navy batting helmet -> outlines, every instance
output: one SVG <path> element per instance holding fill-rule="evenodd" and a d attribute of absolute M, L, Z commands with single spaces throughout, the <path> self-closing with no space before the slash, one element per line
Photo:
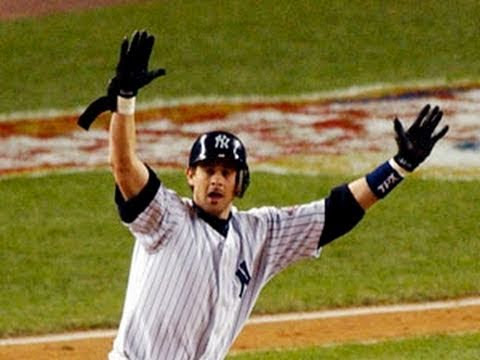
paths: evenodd
<path fill-rule="evenodd" d="M 241 198 L 246 190 L 250 182 L 249 169 L 247 163 L 246 149 L 238 137 L 226 131 L 211 131 L 203 134 L 196 139 L 192 146 L 189 158 L 189 167 L 192 167 L 203 161 L 224 160 L 231 161 L 235 164 L 237 171 L 237 180 L 236 195 Z"/>

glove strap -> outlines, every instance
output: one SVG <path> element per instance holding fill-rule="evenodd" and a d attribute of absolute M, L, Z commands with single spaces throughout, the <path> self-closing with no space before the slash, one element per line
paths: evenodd
<path fill-rule="evenodd" d="M 370 188 L 377 198 L 382 199 L 400 183 L 407 174 L 395 161 L 393 158 L 378 167 L 373 171 L 366 176 L 366 180 Z"/>
<path fill-rule="evenodd" d="M 135 112 L 135 97 L 127 98 L 121 97 L 123 96 L 118 96 L 117 99 L 117 113 L 123 115 L 133 115 Z"/>
<path fill-rule="evenodd" d="M 100 114 L 106 111 L 115 111 L 115 100 L 108 96 L 104 96 L 97 99 L 90 104 L 84 111 L 80 116 L 77 122 L 79 126 L 88 131 L 90 126 Z"/>
<path fill-rule="evenodd" d="M 410 172 L 404 168 L 397 162 L 395 158 L 393 158 L 388 161 L 388 162 L 392 168 L 398 172 L 400 176 L 401 176 L 404 178 L 410 174 L 412 172 Z"/>

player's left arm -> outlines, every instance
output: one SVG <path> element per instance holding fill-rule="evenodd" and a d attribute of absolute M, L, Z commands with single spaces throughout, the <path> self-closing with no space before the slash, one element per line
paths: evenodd
<path fill-rule="evenodd" d="M 382 164 L 364 177 L 355 180 L 346 185 L 340 186 L 332 190 L 331 194 L 325 201 L 325 226 L 320 241 L 320 246 L 324 245 L 349 231 L 360 221 L 367 210 L 380 199 L 384 198 L 392 190 L 410 173 L 414 171 L 429 155 L 435 145 L 448 131 L 448 126 L 444 126 L 439 132 L 434 133 L 443 116 L 443 112 L 437 106 L 432 109 L 428 104 L 420 112 L 414 123 L 405 131 L 401 122 L 396 118 L 394 122 L 398 152 L 393 158 Z"/>

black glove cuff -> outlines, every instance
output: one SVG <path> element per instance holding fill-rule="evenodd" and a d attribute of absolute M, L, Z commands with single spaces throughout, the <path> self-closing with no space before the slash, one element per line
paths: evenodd
<path fill-rule="evenodd" d="M 120 96 L 124 98 L 131 98 L 136 96 L 138 92 L 138 89 L 131 88 L 131 89 L 123 87 L 122 89 L 121 84 L 122 80 L 119 80 L 118 76 L 115 76 L 109 81 L 107 93 L 116 99 L 117 96 Z"/>
<path fill-rule="evenodd" d="M 118 94 L 120 96 L 124 98 L 132 98 L 136 96 L 138 92 L 139 91 L 119 89 Z"/>
<path fill-rule="evenodd" d="M 412 172 L 420 164 L 416 161 L 413 161 L 409 160 L 404 156 L 400 155 L 402 154 L 398 154 L 394 156 L 394 159 L 397 163 L 399 165 L 404 169 L 409 172 Z"/>

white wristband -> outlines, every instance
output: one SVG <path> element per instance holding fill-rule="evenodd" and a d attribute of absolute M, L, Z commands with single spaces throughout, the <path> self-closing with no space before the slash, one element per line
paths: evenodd
<path fill-rule="evenodd" d="M 391 165 L 393 169 L 398 172 L 398 174 L 404 178 L 409 174 L 411 173 L 407 171 L 407 170 L 403 168 L 392 158 L 389 161 L 390 167 Z"/>
<path fill-rule="evenodd" d="M 123 115 L 133 115 L 135 112 L 135 97 L 130 98 L 126 98 L 119 96 L 117 98 L 117 113 Z"/>

